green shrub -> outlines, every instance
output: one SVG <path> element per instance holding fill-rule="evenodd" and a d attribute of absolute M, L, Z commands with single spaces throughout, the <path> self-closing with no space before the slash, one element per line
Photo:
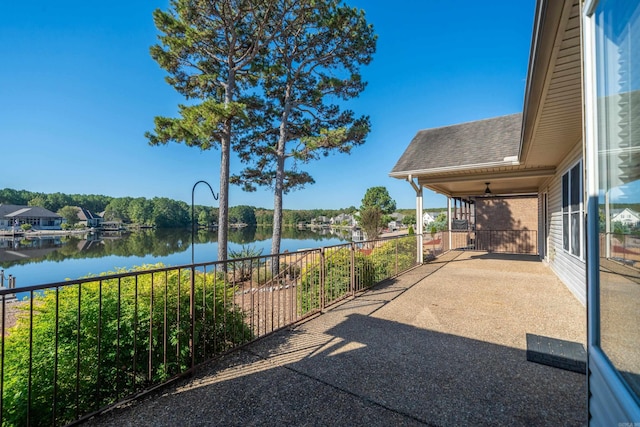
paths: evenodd
<path fill-rule="evenodd" d="M 372 262 L 375 266 L 375 281 L 377 282 L 395 275 L 413 266 L 417 257 L 416 237 L 406 237 L 404 238 L 394 239 L 383 242 L 381 245 L 373 249 L 370 255 Z"/>
<path fill-rule="evenodd" d="M 241 259 L 243 260 L 234 262 L 229 265 L 233 280 L 238 281 L 245 281 L 252 277 L 254 269 L 258 268 L 262 264 L 262 260 L 259 259 L 262 253 L 262 249 L 258 249 L 253 246 L 247 245 L 248 246 L 243 245 L 239 251 L 229 250 L 229 259 Z M 246 258 L 253 258 L 251 259 L 244 259 Z"/>
<path fill-rule="evenodd" d="M 324 273 L 324 304 L 326 305 L 336 301 L 351 292 L 351 248 L 344 248 L 325 252 Z M 298 292 L 299 309 L 301 315 L 322 308 L 321 293 L 321 284 L 320 279 L 321 267 L 319 262 L 307 264 L 300 273 L 301 280 Z M 354 254 L 355 270 L 355 277 L 359 290 L 370 286 L 375 283 L 374 269 L 369 258 L 357 250 Z"/>
<path fill-rule="evenodd" d="M 191 326 L 189 316 L 191 271 L 187 269 L 144 274 L 134 277 L 98 281 L 63 287 L 57 294 L 53 289 L 36 295 L 31 302 L 22 302 L 16 325 L 10 329 L 5 344 L 3 405 L 5 425 L 26 425 L 28 403 L 30 346 L 32 341 L 31 394 L 30 425 L 47 425 L 67 423 L 76 419 L 76 407 L 80 415 L 90 413 L 154 384 L 162 382 L 186 370 L 191 364 L 189 341 Z M 234 289 L 226 286 L 222 277 L 197 272 L 195 276 L 195 309 L 196 317 L 194 343 L 196 363 L 251 339 L 251 332 L 244 322 L 244 315 L 232 302 Z M 144 271 L 161 265 L 136 267 L 134 271 Z M 55 397 L 57 410 L 54 418 L 52 403 Z M 29 304 L 33 305 L 33 319 L 29 315 Z"/>

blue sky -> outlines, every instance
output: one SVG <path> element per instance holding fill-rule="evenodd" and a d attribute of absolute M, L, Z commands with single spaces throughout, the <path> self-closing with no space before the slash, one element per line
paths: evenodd
<path fill-rule="evenodd" d="M 168 8 L 166 0 L 114 0 L 107 2 L 33 0 L 1 2 L 0 11 L 0 187 L 49 193 L 100 194 L 117 197 L 165 197 L 190 202 L 193 183 L 205 179 L 218 191 L 219 150 L 202 151 L 178 144 L 150 147 L 143 134 L 152 128 L 155 115 L 175 116 L 182 99 L 164 80 L 165 73 L 149 56 L 149 47 L 156 42 L 157 32 L 152 21 L 152 10 Z M 306 167 L 317 183 L 285 196 L 284 209 L 297 209 L 358 207 L 368 187 L 385 186 L 400 208 L 415 208 L 415 193 L 408 183 L 387 176 L 416 132 L 425 129 L 520 112 L 522 108 L 535 4 L 534 0 L 495 0 L 491 2 L 432 0 L 402 0 L 396 1 L 350 0 L 348 4 L 364 9 L 379 37 L 374 61 L 362 71 L 368 86 L 361 96 L 347 105 L 358 113 L 371 116 L 372 130 L 366 143 L 347 155 L 331 155 Z M 229 204 L 273 208 L 273 196 L 267 188 L 249 194 L 232 185 Z M 425 191 L 424 207 L 444 207 L 446 203 L 444 196 Z M 198 187 L 196 204 L 216 205 L 208 194 Z M 232 173 L 241 170 L 239 161 L 232 161 Z"/>

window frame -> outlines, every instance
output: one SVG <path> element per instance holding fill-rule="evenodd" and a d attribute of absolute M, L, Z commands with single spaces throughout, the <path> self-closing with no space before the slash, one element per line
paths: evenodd
<path fill-rule="evenodd" d="M 562 247 L 564 252 L 581 260 L 585 260 L 584 237 L 584 186 L 583 161 L 579 160 L 570 166 L 561 177 L 561 202 L 562 224 Z M 578 176 L 578 189 L 574 188 L 573 176 Z M 573 208 L 576 204 L 574 202 L 577 191 L 577 208 Z M 578 217 L 577 221 L 573 221 L 574 215 Z"/>
<path fill-rule="evenodd" d="M 586 228 L 587 304 L 588 373 L 589 405 L 595 400 L 599 407 L 606 407 L 610 411 L 609 418 L 614 417 L 619 421 L 625 420 L 640 421 L 640 406 L 637 398 L 601 346 L 600 289 L 600 248 L 599 203 L 600 191 L 598 139 L 599 134 L 598 119 L 597 77 L 599 72 L 596 53 L 597 41 L 596 36 L 600 30 L 596 21 L 597 8 L 602 2 L 598 0 L 585 0 L 582 7 L 583 72 L 584 110 L 585 168 L 587 172 L 584 178 L 586 205 Z M 608 256 L 607 247 L 605 243 L 605 252 L 602 256 Z M 591 386 L 597 382 L 598 388 Z"/>

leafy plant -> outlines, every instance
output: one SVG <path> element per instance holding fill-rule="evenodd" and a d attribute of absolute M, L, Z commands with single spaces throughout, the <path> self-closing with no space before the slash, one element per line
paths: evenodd
<path fill-rule="evenodd" d="M 372 250 L 370 256 L 375 267 L 375 281 L 380 281 L 392 276 L 413 266 L 417 257 L 416 237 L 406 237 L 402 238 L 389 240 L 384 242 Z"/>
<path fill-rule="evenodd" d="M 240 259 L 240 261 L 236 261 L 230 264 L 230 273 L 234 281 L 243 281 L 252 277 L 254 268 L 260 267 L 260 260 L 255 258 L 260 257 L 263 250 L 250 245 L 243 245 L 239 251 L 229 250 L 229 259 Z"/>
<path fill-rule="evenodd" d="M 342 248 L 325 254 L 324 269 L 321 275 L 321 263 L 308 263 L 301 271 L 301 281 L 298 294 L 300 313 L 302 315 L 321 308 L 323 304 L 322 298 L 324 298 L 324 304 L 329 304 L 347 295 L 351 290 L 351 248 Z M 361 252 L 355 251 L 353 255 L 355 276 L 358 281 L 359 289 L 370 286 L 375 283 L 374 267 L 371 263 L 371 259 Z M 321 286 L 321 277 L 324 277 L 324 286 Z"/>
<path fill-rule="evenodd" d="M 301 315 L 320 309 L 325 304 L 329 304 L 347 295 L 351 290 L 351 281 L 352 277 L 351 264 L 353 254 L 353 278 L 356 290 L 362 290 L 399 273 L 415 265 L 417 255 L 416 236 L 396 239 L 383 242 L 373 249 L 354 250 L 352 255 L 352 248 L 342 248 L 325 254 L 323 272 L 320 262 L 306 264 L 300 273 L 301 279 L 298 288 L 298 302 Z"/>
<path fill-rule="evenodd" d="M 65 424 L 76 419 L 76 415 L 89 413 L 154 384 L 158 384 L 188 369 L 191 365 L 190 339 L 191 335 L 190 302 L 190 285 L 192 279 L 196 296 L 193 346 L 196 363 L 251 339 L 252 333 L 245 323 L 243 312 L 232 303 L 234 288 L 226 286 L 219 274 L 196 272 L 192 278 L 192 270 L 162 270 L 148 273 L 149 268 L 159 269 L 162 265 L 136 267 L 134 271 L 147 273 L 106 280 L 97 277 L 94 281 L 71 285 L 34 295 L 32 300 L 22 302 L 16 325 L 10 329 L 5 344 L 3 404 L 5 425 L 26 425 L 29 407 L 29 425 Z"/>

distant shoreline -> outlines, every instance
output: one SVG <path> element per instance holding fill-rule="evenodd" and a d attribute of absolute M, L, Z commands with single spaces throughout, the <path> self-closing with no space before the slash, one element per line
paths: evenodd
<path fill-rule="evenodd" d="M 14 235 L 18 237 L 45 236 L 60 236 L 79 235 L 86 234 L 93 231 L 85 228 L 84 230 L 39 230 L 21 231 L 16 233 L 4 231 L 0 231 L 0 238 L 7 237 L 13 237 Z M 378 237 L 382 238 L 403 235 L 408 234 L 408 229 L 402 229 L 393 232 L 381 233 Z"/>
<path fill-rule="evenodd" d="M 11 237 L 16 236 L 20 237 L 41 236 L 50 236 L 84 234 L 89 233 L 91 230 L 36 230 L 24 231 L 20 231 L 15 233 L 6 231 L 0 231 L 0 237 Z"/>

